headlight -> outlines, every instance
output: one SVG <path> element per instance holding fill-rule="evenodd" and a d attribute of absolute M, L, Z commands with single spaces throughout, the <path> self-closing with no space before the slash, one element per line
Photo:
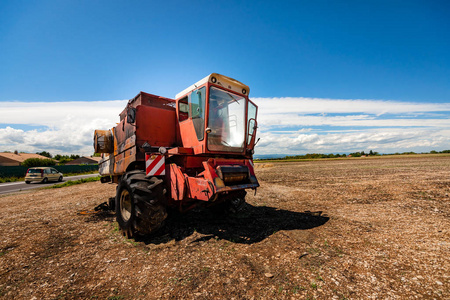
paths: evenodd
<path fill-rule="evenodd" d="M 158 151 L 162 154 L 164 155 L 167 151 L 168 150 L 164 147 L 160 147 Z"/>
<path fill-rule="evenodd" d="M 214 179 L 214 183 L 217 188 L 220 188 L 225 187 L 225 183 L 224 182 L 221 178 L 217 177 L 215 178 Z"/>

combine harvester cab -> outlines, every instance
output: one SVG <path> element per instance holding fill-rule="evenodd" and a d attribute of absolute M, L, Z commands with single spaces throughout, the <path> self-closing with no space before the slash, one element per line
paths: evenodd
<path fill-rule="evenodd" d="M 257 126 L 257 106 L 248 98 L 249 87 L 229 77 L 213 73 L 178 94 L 175 100 L 141 92 L 128 102 L 127 106 L 120 115 L 120 124 L 109 130 L 96 130 L 94 134 L 94 151 L 103 155 L 99 167 L 102 182 L 113 182 L 118 184 L 114 205 L 119 226 L 128 237 L 138 234 L 149 234 L 160 228 L 167 215 L 166 208 L 174 208 L 183 212 L 198 206 L 211 206 L 216 212 L 237 212 L 245 201 L 246 189 L 256 189 L 259 185 L 255 175 L 252 158 L 253 158 Z"/>

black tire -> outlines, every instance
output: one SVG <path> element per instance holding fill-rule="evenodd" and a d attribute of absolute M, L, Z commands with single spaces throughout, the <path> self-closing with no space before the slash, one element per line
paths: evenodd
<path fill-rule="evenodd" d="M 47 183 L 48 182 L 48 178 L 46 176 L 42 181 L 42 183 Z"/>
<path fill-rule="evenodd" d="M 26 184 L 30 184 L 30 181 L 25 181 Z"/>
<path fill-rule="evenodd" d="M 145 178 L 145 172 L 141 171 L 132 171 L 123 175 L 117 188 L 115 203 L 116 219 L 124 235 L 128 238 L 132 238 L 138 235 L 147 235 L 156 232 L 162 225 L 167 216 L 166 209 L 164 205 L 164 192 L 163 181 L 155 177 L 149 178 Z"/>
<path fill-rule="evenodd" d="M 58 180 L 60 182 L 64 181 L 63 180 L 63 176 L 60 176 Z"/>
<path fill-rule="evenodd" d="M 115 197 L 110 197 L 108 200 L 108 204 L 110 212 L 111 211 L 115 211 L 115 199 L 116 201 Z"/>
<path fill-rule="evenodd" d="M 243 191 L 231 192 L 223 196 L 219 196 L 219 202 L 211 208 L 213 212 L 218 215 L 231 215 L 235 214 L 239 212 L 243 209 L 245 202 L 246 191 L 242 190 Z"/>

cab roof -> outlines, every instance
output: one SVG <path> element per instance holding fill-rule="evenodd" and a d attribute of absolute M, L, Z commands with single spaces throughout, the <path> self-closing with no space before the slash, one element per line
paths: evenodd
<path fill-rule="evenodd" d="M 175 98 L 178 99 L 188 94 L 193 90 L 200 86 L 206 84 L 204 83 L 210 82 L 218 85 L 237 93 L 241 94 L 248 95 L 250 90 L 248 86 L 232 78 L 216 73 L 211 73 L 211 74 L 200 80 L 177 94 Z"/>

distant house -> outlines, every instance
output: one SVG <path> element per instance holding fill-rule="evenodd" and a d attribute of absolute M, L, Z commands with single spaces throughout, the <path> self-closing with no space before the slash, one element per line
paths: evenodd
<path fill-rule="evenodd" d="M 17 166 L 21 165 L 21 163 L 27 159 L 32 158 L 47 159 L 49 158 L 38 154 L 24 153 L 18 153 L 18 154 L 6 152 L 0 152 L 0 166 Z"/>
<path fill-rule="evenodd" d="M 78 158 L 66 163 L 65 165 L 80 165 L 84 164 L 89 165 L 98 164 L 101 158 L 102 157 L 83 156 L 85 157 L 82 157 Z"/>

